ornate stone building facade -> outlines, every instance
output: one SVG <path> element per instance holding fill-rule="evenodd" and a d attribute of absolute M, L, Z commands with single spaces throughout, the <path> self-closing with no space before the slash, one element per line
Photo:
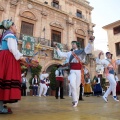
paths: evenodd
<path fill-rule="evenodd" d="M 40 52 L 40 57 L 39 55 L 40 63 L 44 70 L 50 71 L 51 67 L 57 64 L 62 64 L 63 62 L 64 61 L 60 60 L 53 59 L 53 50 L 52 43 L 54 42 L 58 42 L 63 44 L 64 48 L 65 51 L 69 50 L 71 46 L 71 41 L 76 40 L 80 42 L 81 44 L 81 48 L 83 48 L 88 42 L 88 38 L 92 33 L 93 35 L 93 29 L 94 25 L 91 20 L 91 12 L 94 8 L 90 6 L 88 1 L 84 0 L 1 0 L 0 9 L 0 21 L 7 19 L 12 17 L 12 18 L 16 25 L 18 30 L 19 46 L 21 50 L 22 39 L 20 35 L 24 34 L 32 36 L 35 38 L 36 45 L 35 50 Z M 92 69 L 93 73 L 95 72 L 93 68 Z"/>

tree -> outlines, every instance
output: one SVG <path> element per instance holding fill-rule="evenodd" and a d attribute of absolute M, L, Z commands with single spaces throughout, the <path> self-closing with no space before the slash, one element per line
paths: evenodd
<path fill-rule="evenodd" d="M 58 69 L 55 67 L 54 66 L 51 70 L 51 72 L 49 76 L 51 89 L 54 90 L 56 90 L 56 80 L 55 71 Z"/>

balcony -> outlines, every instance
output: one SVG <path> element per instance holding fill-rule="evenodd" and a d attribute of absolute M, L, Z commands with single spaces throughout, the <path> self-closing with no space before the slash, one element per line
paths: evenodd
<path fill-rule="evenodd" d="M 52 44 L 51 40 L 50 40 L 43 38 L 37 37 L 33 37 L 35 41 L 35 44 L 39 44 L 45 47 L 49 47 L 53 48 L 53 44 Z M 23 34 L 17 33 L 17 35 L 16 35 L 20 42 L 21 40 L 22 42 L 22 38 Z M 66 50 L 68 50 L 68 46 L 64 44 L 61 45 L 63 45 L 63 49 Z"/>
<path fill-rule="evenodd" d="M 60 9 L 61 11 L 61 6 L 58 4 L 54 2 L 53 3 L 52 1 L 51 6 L 57 9 Z"/>

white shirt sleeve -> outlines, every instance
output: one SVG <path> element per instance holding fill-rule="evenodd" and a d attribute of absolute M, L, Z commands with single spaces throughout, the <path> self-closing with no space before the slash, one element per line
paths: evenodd
<path fill-rule="evenodd" d="M 21 56 L 22 58 L 23 54 L 19 52 L 17 45 L 17 44 L 16 40 L 12 38 L 8 38 L 7 41 L 7 43 L 9 50 L 14 56 L 16 60 L 19 60 Z"/>
<path fill-rule="evenodd" d="M 118 81 L 119 81 L 118 77 L 116 76 L 115 75 L 115 80 Z"/>
<path fill-rule="evenodd" d="M 90 80 L 89 78 L 87 84 L 90 84 Z"/>
<path fill-rule="evenodd" d="M 57 69 L 55 72 L 56 77 L 57 76 L 59 76 L 59 71 Z"/>
<path fill-rule="evenodd" d="M 92 53 L 92 48 L 93 48 L 91 43 L 89 42 L 87 46 L 86 46 L 84 50 L 86 54 L 88 54 Z"/>
<path fill-rule="evenodd" d="M 58 49 L 57 48 L 57 52 L 60 57 L 66 57 L 67 59 L 68 55 L 69 52 L 62 52 Z"/>
<path fill-rule="evenodd" d="M 118 60 L 120 59 L 116 60 L 116 64 L 119 65 L 120 65 L 120 60 Z"/>
<path fill-rule="evenodd" d="M 34 83 L 34 77 L 32 80 L 32 86 Z"/>
<path fill-rule="evenodd" d="M 100 82 L 100 78 L 98 78 L 98 85 Z"/>

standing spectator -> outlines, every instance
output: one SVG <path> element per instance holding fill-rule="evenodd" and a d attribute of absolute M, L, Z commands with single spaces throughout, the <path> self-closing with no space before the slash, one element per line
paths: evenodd
<path fill-rule="evenodd" d="M 46 95 L 49 96 L 50 88 L 50 81 L 47 77 L 46 80 L 47 91 Z"/>
<path fill-rule="evenodd" d="M 115 75 L 115 79 L 117 83 L 116 92 L 118 96 L 120 93 L 120 84 L 119 77 L 118 79 L 116 72 Z"/>
<path fill-rule="evenodd" d="M 102 95 L 102 90 L 100 82 L 100 77 L 98 76 L 99 77 L 95 77 L 94 80 L 94 85 L 95 83 L 94 88 L 94 95 L 98 97 L 101 95 Z"/>
<path fill-rule="evenodd" d="M 33 92 L 33 96 L 37 96 L 38 94 L 38 88 L 39 80 L 37 76 L 36 74 L 32 80 Z"/>
<path fill-rule="evenodd" d="M 24 73 L 22 77 L 22 81 L 21 90 L 21 94 L 22 96 L 26 96 L 26 91 L 27 87 L 26 84 L 28 81 L 26 77 L 26 73 Z"/>
<path fill-rule="evenodd" d="M 63 96 L 63 90 L 64 78 L 63 79 L 64 73 L 62 69 L 61 70 L 62 66 L 63 65 L 58 65 L 57 68 L 59 68 L 55 71 L 56 79 L 57 86 L 56 87 L 56 97 L 55 95 L 56 99 L 58 99 L 59 89 L 60 87 L 60 99 L 64 99 Z"/>
<path fill-rule="evenodd" d="M 84 95 L 86 95 L 86 97 L 89 97 L 90 94 L 92 94 L 91 82 L 90 77 L 88 74 L 86 75 L 85 76 L 85 80 L 84 91 Z"/>

